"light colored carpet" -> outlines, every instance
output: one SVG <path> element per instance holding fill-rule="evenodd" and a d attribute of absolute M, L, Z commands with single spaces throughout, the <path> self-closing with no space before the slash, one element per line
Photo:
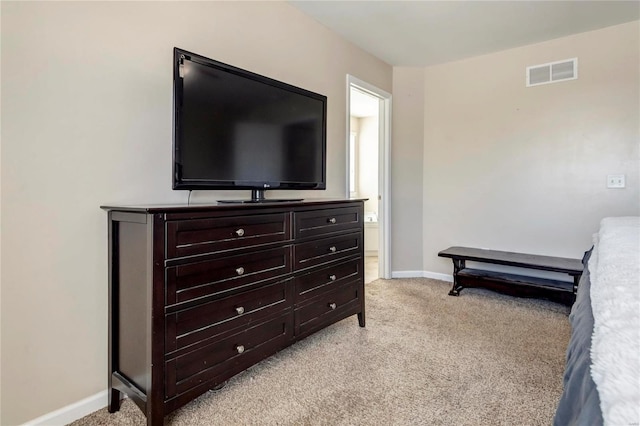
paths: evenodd
<path fill-rule="evenodd" d="M 364 271 L 365 279 L 364 277 L 365 285 L 379 278 L 379 267 L 378 256 L 366 256 L 364 262 Z"/>
<path fill-rule="evenodd" d="M 514 298 L 479 289 L 464 289 L 459 297 L 446 296 L 451 284 L 428 279 L 375 280 L 366 286 L 367 328 L 361 329 L 354 315 L 292 346 L 235 377 L 222 390 L 208 393 L 167 417 L 164 424 L 175 426 L 199 425 L 550 425 L 561 393 L 565 353 L 569 335 L 568 308 L 551 302 Z M 73 423 L 74 426 L 95 425 L 144 425 L 146 419 L 132 401 L 126 400 L 120 412 L 110 415 L 105 408 Z"/>

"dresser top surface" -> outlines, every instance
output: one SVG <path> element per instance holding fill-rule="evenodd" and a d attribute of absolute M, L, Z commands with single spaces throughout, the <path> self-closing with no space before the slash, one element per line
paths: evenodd
<path fill-rule="evenodd" d="M 202 204 L 152 204 L 130 205 L 104 205 L 99 208 L 109 211 L 120 211 L 150 213 L 168 213 L 193 212 L 210 210 L 251 209 L 271 209 L 279 207 L 291 208 L 292 207 L 303 207 L 307 206 L 364 202 L 367 199 L 327 199 L 315 198 L 298 201 L 280 200 L 267 200 L 263 202 L 217 202 Z"/>

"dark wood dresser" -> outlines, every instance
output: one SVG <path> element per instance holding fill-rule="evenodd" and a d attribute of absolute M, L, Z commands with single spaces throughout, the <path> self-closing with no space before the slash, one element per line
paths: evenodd
<path fill-rule="evenodd" d="M 357 314 L 360 327 L 365 327 L 363 216 L 363 200 L 314 201 L 200 206 L 102 206 L 108 211 L 109 253 L 109 412 L 119 410 L 121 392 L 127 394 L 147 416 L 147 425 L 162 425 L 165 415 L 292 343 L 346 317 Z"/>

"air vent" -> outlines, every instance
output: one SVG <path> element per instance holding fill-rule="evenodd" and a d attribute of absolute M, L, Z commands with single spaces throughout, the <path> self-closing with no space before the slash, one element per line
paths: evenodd
<path fill-rule="evenodd" d="M 577 79 L 577 58 L 575 58 L 538 65 L 530 66 L 526 68 L 526 87 Z"/>

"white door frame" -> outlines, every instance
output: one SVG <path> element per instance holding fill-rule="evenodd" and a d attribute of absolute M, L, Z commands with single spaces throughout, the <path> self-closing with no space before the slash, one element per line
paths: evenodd
<path fill-rule="evenodd" d="M 378 199 L 379 207 L 379 277 L 386 279 L 391 279 L 390 221 L 390 151 L 391 129 L 391 106 L 392 94 L 351 75 L 347 74 L 346 97 L 347 102 L 346 133 L 346 181 L 345 192 L 347 199 L 350 195 L 349 186 L 350 153 L 349 142 L 351 130 L 350 121 L 351 88 L 354 87 L 379 99 L 380 108 L 379 115 L 379 146 L 378 163 L 379 195 Z"/>

